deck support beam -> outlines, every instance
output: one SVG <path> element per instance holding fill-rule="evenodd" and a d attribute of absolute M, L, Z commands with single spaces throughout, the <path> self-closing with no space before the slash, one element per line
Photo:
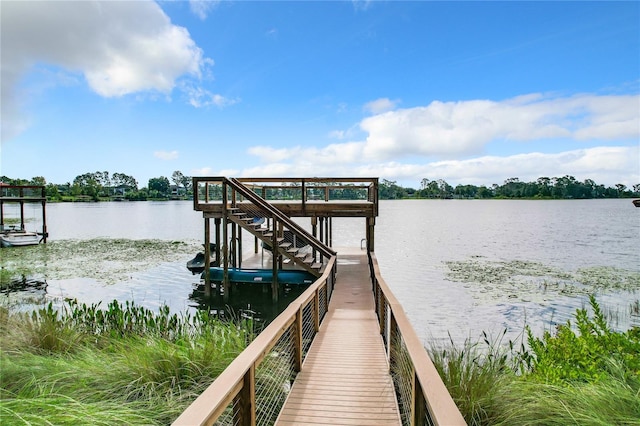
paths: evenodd
<path fill-rule="evenodd" d="M 367 250 L 370 252 L 374 252 L 375 242 L 375 217 L 370 217 L 365 220 L 367 221 L 366 226 L 367 226 L 366 230 Z"/>
<path fill-rule="evenodd" d="M 229 292 L 230 288 L 228 268 L 229 268 L 229 251 L 228 228 L 227 194 L 227 186 L 225 183 L 222 187 L 223 205 L 223 239 L 224 243 L 223 248 L 223 278 L 222 282 L 224 290 L 224 294 L 223 296 L 225 303 L 229 298 Z"/>
<path fill-rule="evenodd" d="M 207 260 L 210 259 L 210 218 L 205 216 L 204 229 L 204 260 L 204 272 L 205 286 L 204 291 L 205 297 L 210 298 L 211 296 L 211 291 L 210 268 Z"/>
<path fill-rule="evenodd" d="M 216 218 L 214 219 L 215 227 L 215 237 L 216 251 L 216 255 L 215 266 L 220 266 L 221 252 L 221 228 L 221 218 Z"/>
<path fill-rule="evenodd" d="M 278 281 L 277 277 L 278 267 L 278 228 L 279 224 L 274 217 L 273 219 L 272 238 L 271 246 L 272 258 L 272 271 L 273 275 L 272 282 L 272 300 L 274 303 L 278 301 Z"/>

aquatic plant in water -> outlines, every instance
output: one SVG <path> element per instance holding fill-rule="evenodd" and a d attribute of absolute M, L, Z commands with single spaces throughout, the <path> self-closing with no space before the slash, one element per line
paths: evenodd
<path fill-rule="evenodd" d="M 466 287 L 476 299 L 499 300 L 541 301 L 562 296 L 585 296 L 597 290 L 615 290 L 632 291 L 640 289 L 640 272 L 608 267 L 583 268 L 573 273 L 548 266 L 541 263 L 517 260 L 505 261 L 491 261 L 474 258 L 469 260 L 444 262 L 449 269 L 445 276 L 448 280 L 464 283 Z"/>
<path fill-rule="evenodd" d="M 23 275 L 45 279 L 91 278 L 109 284 L 127 279 L 131 273 L 155 267 L 162 263 L 182 260 L 191 255 L 201 247 L 195 242 L 152 240 L 138 240 L 98 238 L 89 240 L 67 240 L 51 241 L 46 244 L 2 250 L 0 259 L 1 281 L 3 285 L 14 279 L 18 279 Z"/>

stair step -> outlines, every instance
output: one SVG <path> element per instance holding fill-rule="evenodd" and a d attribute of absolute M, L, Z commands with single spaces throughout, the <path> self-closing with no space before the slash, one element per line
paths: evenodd
<path fill-rule="evenodd" d="M 292 245 L 292 243 L 286 242 L 284 243 L 279 244 L 279 247 L 282 249 L 289 249 Z"/>
<path fill-rule="evenodd" d="M 314 269 L 320 270 L 322 268 L 323 264 L 321 263 L 315 263 L 311 265 L 311 268 Z"/>
<path fill-rule="evenodd" d="M 299 249 L 294 247 L 286 250 L 287 253 L 291 255 L 297 255 Z"/>

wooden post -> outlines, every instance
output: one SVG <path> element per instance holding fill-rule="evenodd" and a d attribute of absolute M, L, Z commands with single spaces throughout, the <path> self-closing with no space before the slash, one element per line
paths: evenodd
<path fill-rule="evenodd" d="M 319 220 L 319 240 L 322 242 L 324 242 L 324 229 L 325 217 L 320 217 Z"/>
<path fill-rule="evenodd" d="M 278 232 L 278 223 L 275 218 L 273 218 L 272 239 L 271 245 L 272 247 L 272 275 L 273 273 L 272 282 L 272 301 L 277 303 L 278 299 L 278 281 L 277 277 L 278 267 L 278 246 L 277 242 Z"/>
<path fill-rule="evenodd" d="M 295 324 L 294 345 L 295 350 L 294 365 L 294 372 L 300 372 L 302 367 L 303 357 L 303 347 L 302 343 L 303 331 L 303 307 L 301 305 L 296 314 Z"/>
<path fill-rule="evenodd" d="M 21 187 L 19 191 L 20 201 L 20 215 L 21 229 L 23 230 L 25 229 L 24 212 L 24 203 L 23 199 L 24 195 L 24 191 Z"/>
<path fill-rule="evenodd" d="M 43 223 L 42 233 L 43 237 L 42 240 L 46 245 L 48 235 L 46 221 L 46 191 L 44 187 L 43 187 L 41 191 L 42 203 L 42 217 Z"/>
<path fill-rule="evenodd" d="M 329 217 L 329 243 L 329 247 L 333 247 L 332 240 L 332 217 Z"/>
<path fill-rule="evenodd" d="M 311 219 L 312 231 L 312 236 L 315 238 L 317 238 L 317 224 L 318 220 L 317 216 L 313 216 Z M 316 252 L 315 247 L 312 251 L 312 255 L 315 260 L 316 257 Z"/>
<path fill-rule="evenodd" d="M 367 250 L 371 252 L 375 251 L 374 246 L 375 248 L 375 217 L 371 217 L 367 218 Z"/>
<path fill-rule="evenodd" d="M 234 408 L 234 423 L 243 426 L 254 426 L 256 423 L 256 408 L 255 385 L 255 364 L 252 364 L 244 376 L 242 388 L 236 397 L 236 403 L 233 404 Z"/>
<path fill-rule="evenodd" d="M 238 264 L 238 268 L 242 268 L 242 228 L 238 228 L 237 243 L 237 248 Z"/>
<path fill-rule="evenodd" d="M 301 182 L 302 198 L 302 212 L 303 216 L 306 215 L 306 203 L 307 197 L 306 190 L 305 181 L 303 178 Z"/>
<path fill-rule="evenodd" d="M 220 230 L 221 224 L 221 218 L 216 218 L 214 219 L 215 225 L 215 233 L 216 255 L 216 259 L 214 264 L 219 267 L 221 263 L 220 261 L 221 259 L 221 228 Z"/>
<path fill-rule="evenodd" d="M 412 385 L 413 389 L 412 396 L 413 394 L 412 409 L 413 416 L 412 423 L 414 425 L 424 425 L 427 417 L 427 413 L 425 411 L 425 407 L 426 408 L 424 403 L 425 399 L 421 384 L 420 383 L 415 371 L 415 368 L 413 368 L 413 376 Z"/>
<path fill-rule="evenodd" d="M 205 258 L 204 262 L 204 268 L 205 286 L 204 293 L 207 298 L 211 297 L 211 287 L 210 270 L 209 263 L 208 259 L 210 259 L 210 221 L 209 217 L 204 217 L 204 253 Z"/>
<path fill-rule="evenodd" d="M 318 333 L 320 328 L 320 291 L 321 287 L 319 287 L 315 292 L 314 305 L 314 309 L 315 313 L 314 318 L 314 328 L 316 333 Z M 325 289 L 326 287 L 326 282 L 325 284 Z"/>
<path fill-rule="evenodd" d="M 229 258 L 228 235 L 228 222 L 227 199 L 227 186 L 224 182 L 222 187 L 223 203 L 223 269 L 223 278 L 222 282 L 224 290 L 224 296 L 223 294 L 224 301 L 228 301 L 230 288 L 228 268 L 229 268 Z"/>
<path fill-rule="evenodd" d="M 324 241 L 327 246 L 330 246 L 329 237 L 330 222 L 331 218 L 332 217 L 328 216 L 325 219 L 325 236 Z"/>
<path fill-rule="evenodd" d="M 234 221 L 231 224 L 231 240 L 230 244 L 231 250 L 231 262 L 233 268 L 237 267 L 237 239 L 236 241 L 237 235 L 237 225 Z"/>

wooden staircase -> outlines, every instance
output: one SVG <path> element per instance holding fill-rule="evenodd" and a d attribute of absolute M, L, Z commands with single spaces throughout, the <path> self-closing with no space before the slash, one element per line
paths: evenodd
<path fill-rule="evenodd" d="M 321 276 L 330 257 L 335 256 L 335 252 L 288 217 L 273 205 L 254 192 L 236 179 L 228 179 L 230 186 L 234 192 L 231 204 L 226 210 L 228 219 L 249 232 L 263 242 L 264 246 L 269 248 L 274 252 L 274 256 L 282 256 L 317 277 Z M 265 218 L 264 222 L 256 221 L 256 218 Z"/>

